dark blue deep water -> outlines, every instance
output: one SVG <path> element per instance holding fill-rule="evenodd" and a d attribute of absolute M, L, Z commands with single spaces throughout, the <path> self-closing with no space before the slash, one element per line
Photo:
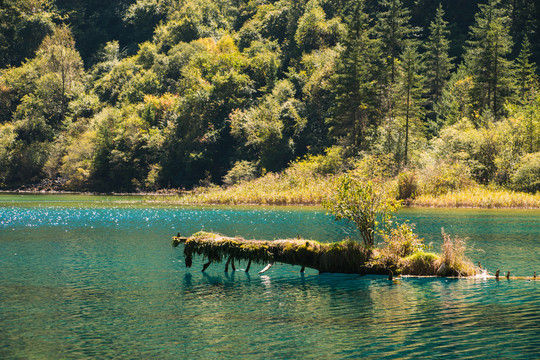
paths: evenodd
<path fill-rule="evenodd" d="M 301 236 L 323 241 L 335 241 L 351 235 L 344 226 L 315 208 L 247 208 L 151 206 L 138 202 L 138 198 L 108 198 L 85 196 L 26 196 L 0 195 L 0 359 L 202 359 L 247 358 L 251 359 L 422 358 L 540 358 L 540 282 L 521 280 L 404 278 L 392 283 L 379 276 L 319 275 L 310 269 L 302 276 L 298 267 L 277 264 L 264 275 L 257 275 L 257 266 L 248 274 L 242 271 L 224 273 L 222 264 L 212 266 L 201 274 L 202 259 L 195 259 L 192 269 L 185 269 L 182 248 L 171 248 L 170 237 L 179 231 L 187 235 L 202 229 L 250 238 L 267 239 Z M 537 270 L 540 251 L 540 211 L 524 211 L 407 209 L 398 215 L 416 224 L 417 230 L 439 252 L 442 226 L 449 234 L 469 237 L 470 259 L 481 262 L 491 274 L 498 268 L 519 276 L 529 276 Z"/>

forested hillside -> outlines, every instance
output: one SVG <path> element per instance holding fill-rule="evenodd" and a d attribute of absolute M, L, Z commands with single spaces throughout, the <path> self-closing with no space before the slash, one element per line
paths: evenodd
<path fill-rule="evenodd" d="M 374 159 L 385 164 L 386 176 L 429 174 L 435 187 L 457 187 L 461 183 L 473 182 L 532 192 L 540 191 L 540 98 L 537 66 L 540 62 L 540 4 L 534 0 L 297 0 L 90 0 L 0 0 L 0 188 L 9 189 L 50 179 L 64 189 L 102 191 L 150 191 L 166 188 L 189 188 L 201 184 L 228 184 L 282 170 L 298 159 L 340 159 L 320 172 L 333 173 L 355 165 L 356 160 Z"/>

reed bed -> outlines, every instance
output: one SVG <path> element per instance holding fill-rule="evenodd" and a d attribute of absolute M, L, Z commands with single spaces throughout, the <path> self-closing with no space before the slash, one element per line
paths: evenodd
<path fill-rule="evenodd" d="M 462 276 L 475 271 L 474 267 L 465 254 L 467 249 L 466 244 L 467 239 L 458 237 L 452 237 L 444 232 L 444 229 L 442 229 L 443 242 L 442 247 L 442 253 L 438 270 L 438 275 L 445 276 L 448 274 L 455 274 Z"/>
<path fill-rule="evenodd" d="M 329 194 L 331 177 L 325 176 L 311 176 L 303 177 L 286 174 L 269 173 L 265 176 L 228 187 L 213 186 L 197 188 L 192 191 L 183 194 L 171 196 L 147 196 L 144 201 L 153 202 L 166 202 L 182 204 L 207 204 L 230 205 L 319 205 Z"/>
<path fill-rule="evenodd" d="M 319 205 L 329 195 L 331 188 L 331 177 L 314 177 L 300 181 L 293 181 L 277 174 L 271 174 L 264 177 L 228 187 L 213 186 L 205 188 L 198 188 L 192 191 L 177 195 L 152 195 L 146 196 L 144 201 L 149 202 L 184 204 L 250 205 Z M 478 186 L 470 188 L 457 190 L 438 195 L 430 194 L 422 194 L 411 200 L 407 200 L 406 205 L 415 207 L 478 208 L 489 208 L 498 209 L 509 208 L 536 209 L 540 208 L 540 194 L 531 194 L 501 189 L 494 189 Z"/>
<path fill-rule="evenodd" d="M 417 196 L 411 203 L 412 206 L 432 207 L 443 207 L 456 208 L 460 207 L 481 208 L 540 208 L 540 194 L 531 194 L 501 189 L 492 189 L 487 187 L 478 186 L 470 188 L 452 191 L 442 195 L 424 194 Z"/>

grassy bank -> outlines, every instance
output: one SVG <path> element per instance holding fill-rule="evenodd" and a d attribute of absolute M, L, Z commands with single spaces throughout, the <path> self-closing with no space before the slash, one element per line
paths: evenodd
<path fill-rule="evenodd" d="M 477 186 L 469 188 L 457 190 L 440 195 L 426 194 L 420 195 L 411 202 L 411 206 L 428 207 L 457 207 L 486 208 L 525 208 L 523 209 L 532 208 L 536 209 L 540 208 L 540 194 L 531 194 L 502 189 L 493 189 L 486 187 Z"/>
<path fill-rule="evenodd" d="M 293 177 L 287 174 L 267 174 L 266 176 L 227 187 L 214 186 L 197 188 L 192 191 L 177 195 L 166 195 L 146 196 L 145 200 L 151 202 L 165 202 L 181 204 L 253 205 L 319 205 L 329 195 L 332 185 L 333 176 L 309 176 L 301 178 Z M 441 194 L 420 193 L 413 198 L 405 201 L 407 206 L 428 207 L 440 207 L 499 208 L 540 208 L 540 194 L 531 194 L 502 189 L 495 189 L 478 185 L 474 185 L 463 189 L 454 190 Z M 388 186 L 397 186 L 390 182 Z"/>
<path fill-rule="evenodd" d="M 323 199 L 327 197 L 331 188 L 332 177 L 326 176 L 296 176 L 289 173 L 270 173 L 262 177 L 230 186 L 219 186 L 199 187 L 192 191 L 177 195 L 157 196 L 147 196 L 145 200 L 152 201 L 167 202 L 183 204 L 208 204 L 231 205 L 320 205 Z"/>

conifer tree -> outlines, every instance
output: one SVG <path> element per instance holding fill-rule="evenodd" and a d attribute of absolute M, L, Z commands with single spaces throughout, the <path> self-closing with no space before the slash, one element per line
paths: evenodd
<path fill-rule="evenodd" d="M 448 29 L 448 23 L 444 19 L 444 11 L 440 3 L 433 22 L 432 20 L 429 29 L 429 35 L 425 44 L 425 58 L 427 87 L 429 90 L 429 95 L 432 109 L 438 103 L 444 86 L 449 77 L 453 67 L 452 63 L 452 59 L 449 55 L 450 42 L 448 39 L 450 32 Z"/>
<path fill-rule="evenodd" d="M 348 26 L 348 33 L 344 42 L 344 49 L 339 60 L 337 72 L 334 77 L 336 98 L 333 110 L 333 117 L 329 119 L 331 136 L 344 139 L 346 145 L 358 150 L 366 147 L 364 141 L 367 127 L 374 124 L 377 118 L 375 68 L 374 59 L 378 59 L 375 42 L 371 37 L 371 33 L 368 16 L 363 11 L 363 1 L 355 1 L 350 14 L 346 19 Z"/>
<path fill-rule="evenodd" d="M 410 19 L 410 13 L 408 9 L 404 7 L 401 0 L 381 0 L 381 6 L 386 10 L 379 13 L 378 18 L 377 31 L 383 57 L 385 57 L 388 69 L 386 83 L 394 84 L 396 77 L 396 62 L 405 45 L 405 41 L 411 36 L 414 31 L 409 23 Z"/>
<path fill-rule="evenodd" d="M 517 90 L 519 98 L 518 100 L 522 102 L 526 101 L 527 96 L 536 85 L 537 79 L 536 73 L 535 75 L 536 64 L 530 61 L 531 55 L 530 43 L 528 37 L 525 37 L 522 44 L 520 53 L 516 61 L 516 68 Z"/>
<path fill-rule="evenodd" d="M 507 9 L 501 6 L 501 0 L 488 0 L 486 4 L 479 5 L 480 9 L 475 18 L 475 23 L 470 29 L 468 45 L 465 56 L 465 62 L 469 72 L 473 77 L 472 97 L 477 111 L 488 109 L 497 120 L 501 115 L 505 101 L 512 93 L 512 62 L 507 58 L 512 49 L 512 42 L 509 25 L 510 21 Z"/>
<path fill-rule="evenodd" d="M 534 8 L 540 7 L 540 3 L 536 0 L 508 0 L 510 10 L 511 26 L 510 30 L 514 44 L 519 44 L 523 42 L 527 36 L 529 40 L 533 39 L 538 26 L 536 16 L 537 18 L 536 9 Z M 513 54 L 517 56 L 520 50 L 519 48 L 515 48 Z"/>
<path fill-rule="evenodd" d="M 409 23 L 410 17 L 408 9 L 404 7 L 401 0 L 382 0 L 380 4 L 384 10 L 378 14 L 378 22 L 376 28 L 381 55 L 385 62 L 380 75 L 380 82 L 382 98 L 381 102 L 387 123 L 393 123 L 395 115 L 395 106 L 397 94 L 396 81 L 398 69 L 397 62 L 407 40 L 412 37 L 414 30 Z"/>
<path fill-rule="evenodd" d="M 409 154 L 409 136 L 413 125 L 416 130 L 422 129 L 421 118 L 423 109 L 422 105 L 424 92 L 424 84 L 425 78 L 422 74 L 422 62 L 418 53 L 416 44 L 410 41 L 406 46 L 400 58 L 400 77 L 399 81 L 400 91 L 400 102 L 402 109 L 402 115 L 405 121 L 404 128 L 405 135 L 404 146 L 404 153 L 402 163 L 407 166 Z"/>

